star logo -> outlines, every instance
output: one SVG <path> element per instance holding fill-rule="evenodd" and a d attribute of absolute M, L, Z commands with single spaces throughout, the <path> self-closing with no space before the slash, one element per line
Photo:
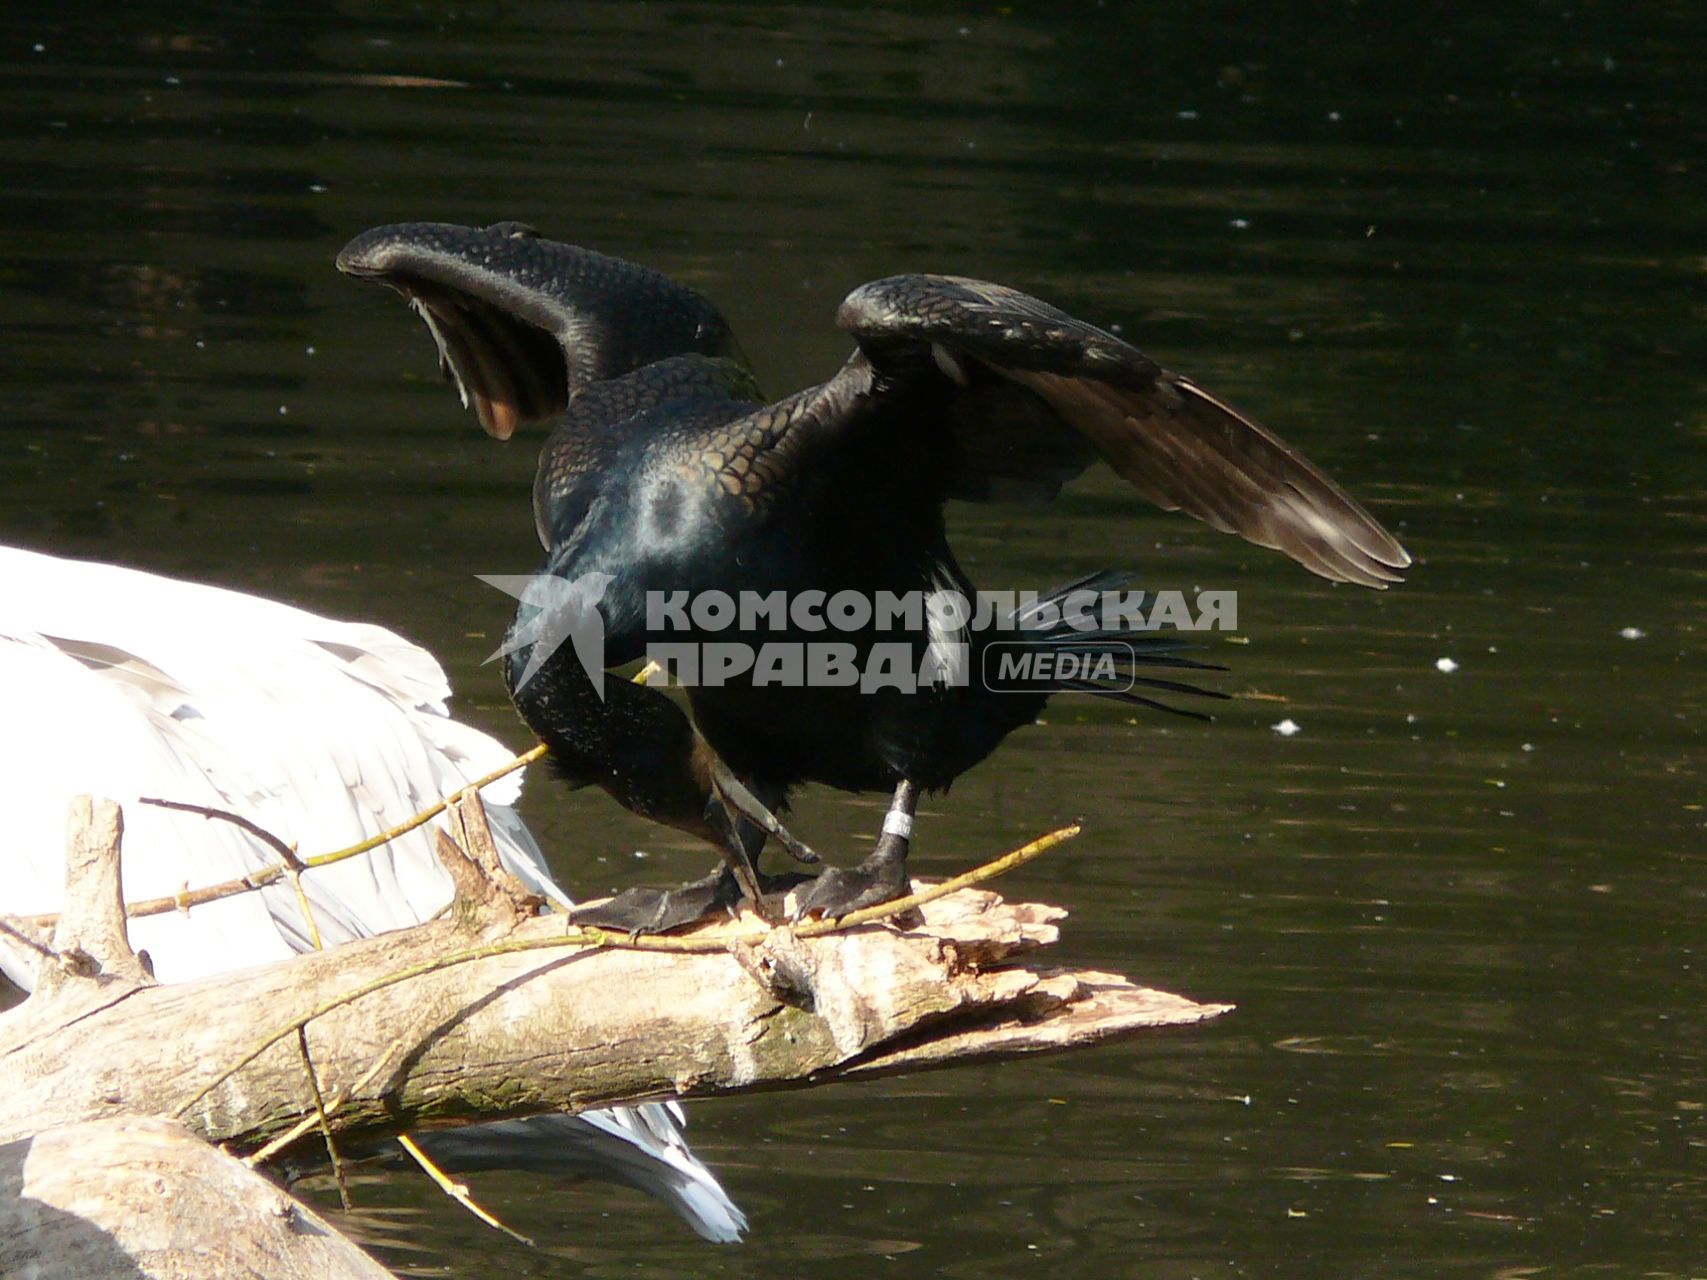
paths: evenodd
<path fill-rule="evenodd" d="M 522 672 L 515 680 L 515 691 L 521 690 L 568 640 L 602 701 L 604 697 L 604 621 L 598 606 L 614 575 L 590 571 L 571 581 L 549 574 L 517 575 L 477 575 L 482 581 L 521 601 L 518 617 L 498 649 L 485 660 L 487 664 L 525 649 L 529 650 Z"/>

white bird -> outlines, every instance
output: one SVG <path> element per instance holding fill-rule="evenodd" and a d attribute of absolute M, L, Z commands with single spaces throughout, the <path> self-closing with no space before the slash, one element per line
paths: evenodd
<path fill-rule="evenodd" d="M 124 806 L 124 892 L 129 902 L 223 881 L 276 864 L 276 852 L 231 823 L 141 804 L 147 795 L 235 812 L 307 854 L 341 849 L 386 829 L 513 758 L 511 750 L 448 714 L 449 683 L 433 656 L 381 626 L 328 619 L 268 599 L 124 568 L 0 546 L 0 808 L 10 827 L 0 862 L 0 914 L 44 914 L 60 908 L 67 805 L 80 792 L 111 798 Z M 484 1125 L 416 1137 L 446 1169 L 517 1166 L 599 1172 L 658 1195 L 708 1240 L 738 1241 L 746 1219 L 682 1139 L 682 1110 L 673 1103 Z M 130 922 L 130 938 L 165 983 L 286 958 L 312 946 L 295 891 L 281 880 L 264 889 Z M 308 871 L 301 878 L 324 946 L 424 922 L 451 902 L 452 883 L 434 855 L 430 823 L 365 855 Z M 522 784 L 518 772 L 482 792 L 504 864 L 527 885 L 562 905 L 569 902 L 514 808 Z M 0 934 L 0 973 L 27 992 L 34 983 L 34 954 Z"/>

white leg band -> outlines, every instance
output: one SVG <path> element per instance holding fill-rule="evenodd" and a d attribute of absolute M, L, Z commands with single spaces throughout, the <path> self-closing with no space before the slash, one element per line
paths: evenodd
<path fill-rule="evenodd" d="M 882 832 L 909 841 L 913 831 L 913 815 L 894 809 L 887 810 L 882 826 Z"/>

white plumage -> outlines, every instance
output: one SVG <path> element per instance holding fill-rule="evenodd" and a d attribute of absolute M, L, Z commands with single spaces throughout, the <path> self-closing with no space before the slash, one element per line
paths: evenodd
<path fill-rule="evenodd" d="M 112 798 L 124 806 L 124 888 L 132 901 L 226 880 L 277 863 L 277 854 L 233 824 L 140 804 L 139 796 L 155 796 L 239 813 L 308 855 L 346 847 L 392 826 L 512 758 L 502 743 L 448 716 L 449 684 L 433 656 L 382 627 L 332 620 L 258 597 L 113 566 L 0 547 L 0 811 L 8 814 L 8 843 L 0 853 L 0 914 L 52 913 L 61 903 L 67 804 L 79 792 Z M 603 1165 L 605 1172 L 661 1195 L 708 1239 L 738 1239 L 745 1219 L 680 1139 L 680 1108 L 653 1105 L 632 1110 L 506 1123 L 431 1138 L 450 1164 Z M 311 946 L 295 892 L 282 881 L 265 889 L 131 922 L 131 943 L 148 954 L 161 981 L 178 981 L 286 957 Z M 309 871 L 302 878 L 324 945 L 422 922 L 449 904 L 452 884 L 433 853 L 432 823 L 365 855 Z M 500 855 L 513 873 L 550 899 L 567 902 L 513 806 L 522 782 L 517 772 L 483 792 Z M 27 990 L 34 982 L 31 952 L 0 937 L 0 972 Z"/>

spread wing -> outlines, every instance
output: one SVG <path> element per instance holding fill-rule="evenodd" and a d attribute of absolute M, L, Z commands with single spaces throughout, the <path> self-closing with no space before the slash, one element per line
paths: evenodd
<path fill-rule="evenodd" d="M 380 226 L 355 237 L 338 255 L 337 267 L 348 274 L 379 281 L 401 292 L 425 321 L 437 345 L 441 367 L 489 434 L 505 440 L 520 426 L 557 417 L 577 389 L 670 356 L 693 353 L 740 358 L 729 327 L 709 300 L 660 273 L 619 259 L 541 237 L 531 228 L 513 221 L 482 228 L 419 222 Z"/>
<path fill-rule="evenodd" d="M 858 405 L 858 412 L 801 412 L 822 430 L 890 410 L 917 418 L 922 406 L 955 440 L 949 495 L 975 499 L 1004 496 L 1047 497 L 1099 456 L 1158 508 L 1184 511 L 1214 527 L 1284 553 L 1324 578 L 1380 588 L 1400 579 L 1411 558 L 1374 518 L 1312 463 L 1264 427 L 1184 377 L 1162 368 L 1123 341 L 1038 300 L 1002 286 L 946 276 L 908 274 L 865 284 L 844 299 L 837 322 L 855 336 L 864 358 L 820 390 L 838 405 Z M 858 389 L 847 385 L 858 364 L 870 363 Z"/>

